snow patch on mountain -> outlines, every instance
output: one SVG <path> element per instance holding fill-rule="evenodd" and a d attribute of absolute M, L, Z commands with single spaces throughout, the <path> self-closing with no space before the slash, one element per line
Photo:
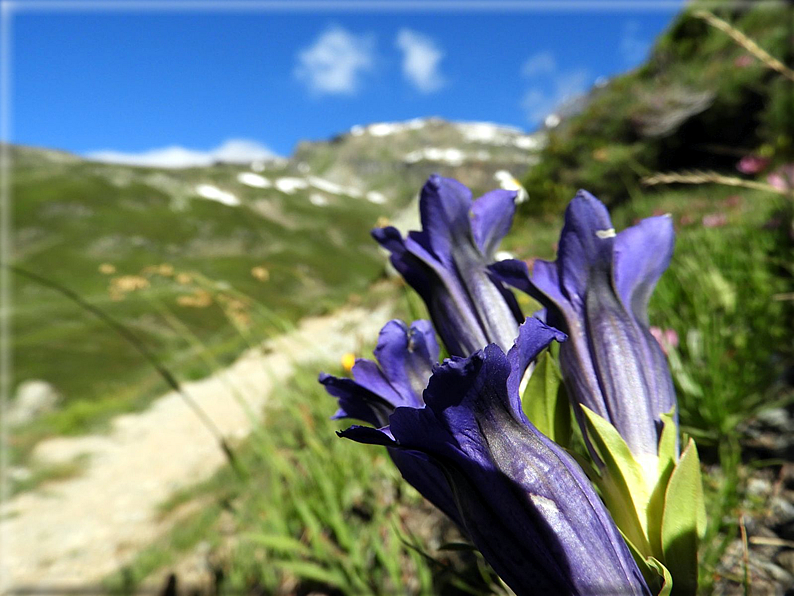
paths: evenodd
<path fill-rule="evenodd" d="M 346 195 L 358 198 L 362 196 L 362 192 L 356 188 L 343 186 L 325 179 L 314 176 L 308 176 L 307 179 L 308 183 L 317 188 L 331 194 L 342 195 Z"/>
<path fill-rule="evenodd" d="M 298 190 L 304 189 L 308 188 L 309 184 L 305 179 L 292 177 L 284 177 L 276 179 L 275 183 L 275 187 L 280 191 L 287 194 L 293 194 Z"/>
<path fill-rule="evenodd" d="M 350 134 L 354 136 L 360 136 L 366 133 L 375 137 L 382 137 L 410 130 L 417 130 L 423 128 L 427 123 L 427 119 L 418 118 L 402 122 L 388 122 L 374 123 L 366 126 L 358 125 L 351 127 Z"/>
<path fill-rule="evenodd" d="M 370 202 L 374 204 L 383 204 L 387 202 L 387 197 L 383 194 L 377 191 L 369 191 L 366 195 L 366 199 Z"/>
<path fill-rule="evenodd" d="M 329 201 L 326 197 L 319 193 L 312 193 L 309 198 L 310 201 L 313 205 L 322 207 L 328 205 Z"/>
<path fill-rule="evenodd" d="M 254 188 L 268 188 L 272 186 L 270 180 L 258 174 L 250 172 L 242 172 L 237 175 L 237 180 L 241 183 Z"/>
<path fill-rule="evenodd" d="M 240 205 L 239 199 L 233 194 L 222 190 L 215 186 L 208 184 L 201 184 L 196 186 L 195 191 L 200 197 L 229 206 L 236 206 Z"/>

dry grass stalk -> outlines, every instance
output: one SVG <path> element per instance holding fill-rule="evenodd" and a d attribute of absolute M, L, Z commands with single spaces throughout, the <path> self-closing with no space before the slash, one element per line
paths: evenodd
<path fill-rule="evenodd" d="M 727 34 L 735 41 L 768 67 L 778 72 L 790 80 L 794 82 L 794 71 L 772 56 L 762 48 L 753 40 L 740 31 L 735 28 L 709 11 L 705 10 L 698 10 L 693 13 L 694 16 L 703 20 L 712 26 Z"/>
<path fill-rule="evenodd" d="M 735 177 L 722 175 L 715 172 L 695 170 L 691 171 L 687 170 L 681 172 L 657 173 L 642 179 L 641 183 L 646 186 L 651 186 L 663 184 L 672 184 L 676 183 L 687 184 L 705 184 L 712 183 L 764 191 L 784 195 L 789 195 L 791 191 L 784 189 L 778 188 L 769 184 Z"/>

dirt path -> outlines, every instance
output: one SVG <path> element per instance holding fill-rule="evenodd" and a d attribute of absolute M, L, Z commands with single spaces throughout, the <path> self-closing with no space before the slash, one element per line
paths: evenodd
<path fill-rule="evenodd" d="M 23 493 L 0 506 L 0 593 L 84 586 L 96 582 L 132 559 L 137 552 L 169 529 L 157 516 L 157 506 L 177 490 L 209 478 L 226 461 L 214 438 L 178 394 L 171 392 L 155 400 L 146 411 L 116 417 L 108 434 L 46 440 L 37 447 L 35 455 L 43 460 L 66 461 L 85 453 L 90 457 L 85 472 L 78 477 L 48 485 L 40 491 Z M 335 359 L 345 352 L 355 349 L 361 341 L 372 341 L 389 316 L 389 305 L 382 305 L 375 311 L 349 308 L 329 316 L 305 319 L 295 331 L 267 343 L 265 349 L 250 350 L 225 370 L 203 380 L 185 384 L 185 390 L 213 420 L 225 437 L 242 438 L 250 432 L 253 421 L 232 391 L 233 386 L 252 412 L 260 412 L 275 384 L 288 378 L 297 364 L 317 359 Z"/>

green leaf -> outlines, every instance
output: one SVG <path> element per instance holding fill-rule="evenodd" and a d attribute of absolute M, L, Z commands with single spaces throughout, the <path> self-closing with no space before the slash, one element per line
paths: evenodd
<path fill-rule="evenodd" d="M 698 570 L 697 549 L 701 528 L 705 527 L 705 511 L 700 466 L 696 446 L 691 437 L 677 465 L 673 471 L 666 492 L 662 525 L 662 544 L 665 564 L 676 580 L 676 596 L 688 594 L 696 595 Z"/>
<path fill-rule="evenodd" d="M 657 594 L 661 588 L 661 582 L 660 575 L 656 569 L 650 564 L 649 560 L 645 558 L 631 541 L 627 539 L 626 535 L 621 531 L 622 536 L 634 560 L 653 594 Z"/>
<path fill-rule="evenodd" d="M 637 549 L 631 541 L 627 540 L 625 535 L 621 532 L 623 538 L 627 545 L 632 556 L 644 578 L 652 594 L 659 596 L 669 596 L 672 589 L 672 578 L 669 571 L 659 560 L 654 557 L 644 557 Z"/>
<path fill-rule="evenodd" d="M 676 446 L 678 429 L 675 422 L 673 409 L 670 413 L 661 415 L 663 426 L 659 446 L 658 480 L 648 502 L 647 519 L 648 536 L 653 555 L 662 560 L 664 556 L 662 545 L 662 522 L 664 511 L 666 493 L 670 478 L 677 462 Z"/>
<path fill-rule="evenodd" d="M 243 536 L 246 539 L 261 545 L 272 551 L 288 554 L 295 554 L 309 556 L 313 553 L 309 547 L 297 539 L 284 535 L 257 533 L 250 533 Z"/>
<path fill-rule="evenodd" d="M 683 392 L 694 397 L 703 397 L 704 393 L 702 388 L 689 373 L 686 369 L 677 350 L 671 348 L 668 352 L 668 360 L 672 374 Z"/>
<path fill-rule="evenodd" d="M 675 466 L 677 460 L 676 447 L 678 430 L 675 421 L 675 406 L 669 413 L 661 415 L 663 427 L 659 443 L 659 470 L 663 470 L 669 465 Z"/>
<path fill-rule="evenodd" d="M 533 372 L 522 395 L 522 406 L 527 417 L 543 434 L 564 447 L 569 445 L 571 429 L 571 415 L 568 400 L 561 382 L 562 377 L 552 354 L 548 351 L 544 351 L 538 359 Z"/>
<path fill-rule="evenodd" d="M 381 565 L 385 568 L 393 585 L 402 585 L 403 581 L 402 576 L 401 561 L 392 556 L 387 550 L 385 546 L 386 542 L 379 534 L 379 530 L 375 528 L 371 528 L 373 531 L 373 539 L 367 541 L 369 544 L 367 550 L 372 549 Z M 365 570 L 369 568 L 365 562 L 357 567 L 361 570 Z"/>
<path fill-rule="evenodd" d="M 323 498 L 323 505 L 322 509 L 324 521 L 333 529 L 336 539 L 344 550 L 352 551 L 354 541 L 351 536 L 348 525 L 343 516 L 338 496 L 335 492 L 333 484 L 328 474 L 328 467 L 314 459 L 310 459 L 307 464 Z"/>
<path fill-rule="evenodd" d="M 303 500 L 296 500 L 294 504 L 296 512 L 306 530 L 309 544 L 316 558 L 329 559 L 335 555 L 334 550 L 323 532 L 323 525 L 311 509 L 309 504 Z"/>
<path fill-rule="evenodd" d="M 605 419 L 586 407 L 582 406 L 588 436 L 604 466 L 601 477 L 598 484 L 605 502 L 617 525 L 627 538 L 645 557 L 652 553 L 643 522 L 649 497 L 642 467 L 634 458 L 628 446 L 615 428 Z"/>
<path fill-rule="evenodd" d="M 662 581 L 659 591 L 657 592 L 657 596 L 670 596 L 673 586 L 673 580 L 669 570 L 657 559 L 654 557 L 649 557 L 645 562 L 661 577 Z"/>
<path fill-rule="evenodd" d="M 327 569 L 315 563 L 307 561 L 290 560 L 288 561 L 277 561 L 273 563 L 282 570 L 288 571 L 301 578 L 321 582 L 336 587 L 344 589 L 348 584 L 347 578 L 339 569 Z"/>

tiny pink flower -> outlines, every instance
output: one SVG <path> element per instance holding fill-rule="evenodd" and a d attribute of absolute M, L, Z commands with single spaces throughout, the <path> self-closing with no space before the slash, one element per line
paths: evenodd
<path fill-rule="evenodd" d="M 761 157 L 754 155 L 749 155 L 744 157 L 737 163 L 736 168 L 739 172 L 746 174 L 757 174 L 768 166 L 770 161 L 768 158 Z"/>
<path fill-rule="evenodd" d="M 794 188 L 794 163 L 790 163 L 782 166 L 778 168 L 767 177 L 767 182 L 775 188 L 785 191 Z"/>
<path fill-rule="evenodd" d="M 713 228 L 725 226 L 727 223 L 727 216 L 723 213 L 717 213 L 713 214 L 708 214 L 702 217 L 702 226 L 709 228 Z"/>
<path fill-rule="evenodd" d="M 754 61 L 752 56 L 748 54 L 744 54 L 737 57 L 734 61 L 734 65 L 738 68 L 745 68 L 753 64 Z"/>
<path fill-rule="evenodd" d="M 731 195 L 723 201 L 724 206 L 728 208 L 734 208 L 738 207 L 742 204 L 743 198 L 739 195 Z"/>
<path fill-rule="evenodd" d="M 673 329 L 662 329 L 656 326 L 651 326 L 649 330 L 660 346 L 665 355 L 668 355 L 668 350 L 671 348 L 677 348 L 679 344 L 679 338 L 677 332 Z"/>

